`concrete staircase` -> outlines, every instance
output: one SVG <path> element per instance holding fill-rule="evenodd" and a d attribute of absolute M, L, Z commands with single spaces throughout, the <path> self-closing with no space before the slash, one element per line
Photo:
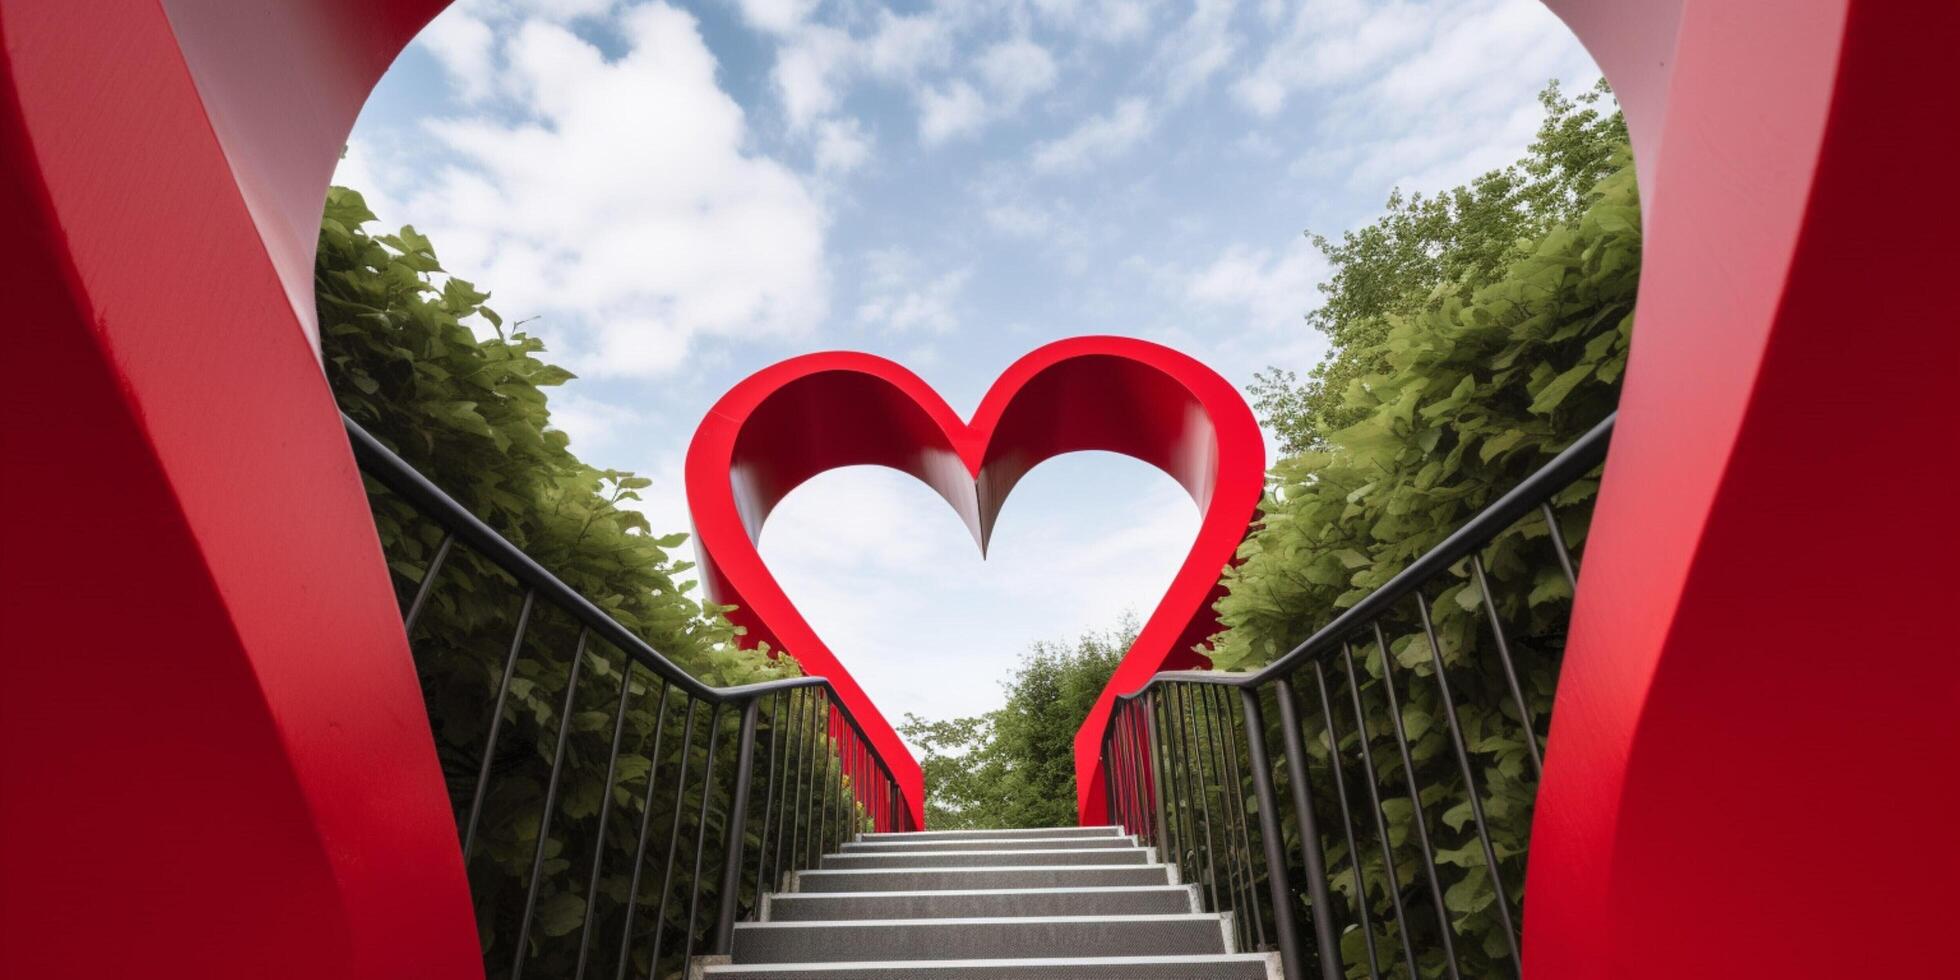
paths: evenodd
<path fill-rule="evenodd" d="M 1260 980 L 1279 978 L 1277 956 L 1234 951 L 1229 921 L 1200 911 L 1196 887 L 1178 884 L 1174 869 L 1117 827 L 866 834 L 823 859 L 820 867 L 793 875 L 786 891 L 765 896 L 760 921 L 736 924 L 732 957 L 696 967 L 702 980 Z"/>

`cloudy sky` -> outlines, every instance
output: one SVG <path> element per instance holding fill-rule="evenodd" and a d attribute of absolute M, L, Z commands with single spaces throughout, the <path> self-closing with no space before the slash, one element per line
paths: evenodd
<path fill-rule="evenodd" d="M 554 418 L 585 460 L 654 477 L 646 508 L 656 529 L 688 527 L 679 469 L 688 438 L 709 405 L 739 378 L 784 357 L 824 349 L 870 350 L 910 366 L 966 413 L 1004 366 L 1045 341 L 1085 333 L 1133 334 L 1182 348 L 1242 385 L 1264 365 L 1310 368 L 1325 346 L 1302 322 L 1326 268 L 1301 232 L 1336 232 L 1370 220 L 1392 188 L 1435 191 L 1516 158 L 1537 125 L 1535 93 L 1554 77 L 1573 90 L 1593 83 L 1598 71 L 1566 29 L 1534 0 L 912 0 L 888 5 L 870 0 L 463 0 L 431 26 L 386 77 L 358 123 L 336 181 L 361 189 L 384 222 L 430 233 L 446 268 L 492 292 L 494 308 L 546 340 L 553 358 L 582 376 L 553 396 Z M 999 681 L 1032 640 L 1068 637 L 1152 610 L 1198 524 L 1194 507 L 1169 478 L 1130 460 L 1089 454 L 1046 463 L 1014 492 L 984 563 L 954 513 L 921 485 L 889 471 L 840 470 L 799 488 L 770 519 L 761 549 L 787 591 L 891 718 L 971 714 L 999 703 Z"/>

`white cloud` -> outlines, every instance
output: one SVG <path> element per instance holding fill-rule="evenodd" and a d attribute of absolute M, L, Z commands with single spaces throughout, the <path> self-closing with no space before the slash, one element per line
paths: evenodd
<path fill-rule="evenodd" d="M 908 15 L 896 14 L 887 9 L 879 11 L 877 30 L 863 43 L 865 65 L 875 74 L 886 79 L 909 79 L 920 69 L 945 63 L 952 54 L 952 29 L 935 11 Z"/>
<path fill-rule="evenodd" d="M 389 162 L 373 143 L 365 139 L 349 137 L 343 157 L 337 162 L 332 179 L 333 183 L 360 192 L 369 209 L 378 219 L 369 229 L 378 228 L 390 233 L 408 223 L 402 216 L 401 206 L 391 192 L 391 188 L 399 187 L 407 177 Z"/>
<path fill-rule="evenodd" d="M 438 17 L 417 38 L 441 64 L 458 96 L 466 102 L 478 102 L 490 95 L 495 77 L 495 38 L 489 23 L 459 10 L 451 15 Z"/>
<path fill-rule="evenodd" d="M 922 87 L 918 93 L 920 140 L 929 147 L 979 132 L 988 123 L 1015 113 L 1029 98 L 1054 86 L 1058 71 L 1046 49 L 1022 36 L 990 46 L 973 63 L 991 98 L 985 96 L 965 79 L 956 79 L 943 86 Z"/>
<path fill-rule="evenodd" d="M 814 159 L 819 171 L 827 173 L 844 173 L 857 169 L 869 160 L 872 149 L 872 139 L 855 119 L 828 119 L 818 124 Z"/>
<path fill-rule="evenodd" d="M 1149 134 L 1155 123 L 1148 101 L 1140 98 L 1129 98 L 1120 103 L 1109 114 L 1092 117 L 1064 136 L 1036 147 L 1032 160 L 1035 170 L 1046 172 L 1077 170 L 1127 151 Z"/>
<path fill-rule="evenodd" d="M 631 407 L 607 402 L 584 395 L 575 389 L 561 389 L 550 394 L 551 427 L 567 434 L 572 450 L 588 460 L 614 449 L 622 435 L 642 428 L 649 421 L 644 413 Z"/>
<path fill-rule="evenodd" d="M 1230 28 L 1238 0 L 1196 0 L 1190 15 L 1184 23 L 1165 38 L 1159 57 L 1159 71 L 1163 77 L 1167 94 L 1174 101 L 1181 99 L 1202 86 L 1231 63 L 1237 53 L 1241 40 Z"/>
<path fill-rule="evenodd" d="M 757 30 L 773 34 L 787 34 L 803 24 L 819 5 L 820 0 L 735 0 L 744 21 Z"/>
<path fill-rule="evenodd" d="M 865 297 L 857 312 L 859 321 L 893 334 L 921 331 L 944 333 L 959 326 L 960 294 L 971 274 L 971 268 L 960 268 L 934 274 L 927 271 L 922 263 L 909 253 L 899 249 L 880 249 L 867 255 L 864 281 Z"/>
<path fill-rule="evenodd" d="M 828 26 L 812 25 L 799 32 L 778 50 L 772 77 L 791 129 L 806 129 L 821 116 L 835 110 L 841 98 L 841 88 L 853 68 L 856 55 L 855 44 L 846 32 Z"/>
<path fill-rule="evenodd" d="M 1045 48 L 1023 36 L 990 47 L 975 61 L 981 76 L 1009 112 L 1020 106 L 1025 100 L 1052 87 L 1058 74 L 1053 58 Z"/>
<path fill-rule="evenodd" d="M 1294 166 L 1295 176 L 1340 181 L 1350 190 L 1372 197 L 1394 186 L 1434 191 L 1514 160 L 1535 129 L 1538 113 L 1531 97 L 1552 78 L 1562 79 L 1570 89 L 1589 85 L 1598 72 L 1562 23 L 1536 0 L 1393 0 L 1384 4 L 1350 0 L 1319 0 L 1297 4 L 1260 60 L 1234 83 L 1232 92 L 1244 108 L 1259 116 L 1274 116 L 1302 96 L 1313 96 L 1313 146 Z"/>
<path fill-rule="evenodd" d="M 978 92 L 966 81 L 956 81 L 944 88 L 924 87 L 919 94 L 919 125 L 921 141 L 927 145 L 936 145 L 954 138 L 974 134 L 987 119 L 988 106 Z"/>
<path fill-rule="evenodd" d="M 1282 251 L 1233 245 L 1204 268 L 1191 275 L 1185 284 L 1185 297 L 1194 303 L 1248 314 L 1247 327 L 1257 330 L 1273 330 L 1298 325 L 1302 317 L 1321 302 L 1316 286 L 1331 272 L 1324 257 L 1304 239 Z"/>
<path fill-rule="evenodd" d="M 1135 39 L 1144 34 L 1151 25 L 1153 4 L 1147 0 L 1034 0 L 1033 5 L 1040 18 L 1053 27 L 1104 43 L 1119 43 Z"/>
<path fill-rule="evenodd" d="M 526 21 L 505 41 L 500 68 L 520 122 L 505 111 L 434 121 L 427 127 L 456 157 L 408 200 L 408 207 L 442 245 L 447 266 L 498 288 L 494 303 L 507 317 L 538 316 L 577 347 L 570 365 L 586 374 L 651 375 L 674 369 L 698 339 L 798 335 L 823 317 L 829 295 L 823 243 L 828 216 L 805 180 L 776 161 L 746 152 L 747 124 L 741 108 L 715 83 L 716 64 L 690 15 L 662 3 L 623 9 L 612 24 L 624 53 L 612 59 L 565 27 L 541 20 Z"/>
<path fill-rule="evenodd" d="M 1029 238 L 1041 237 L 1052 228 L 1052 220 L 1046 211 L 1025 203 L 1009 202 L 990 206 L 985 210 L 984 215 L 988 223 L 997 230 L 1012 237 Z"/>
<path fill-rule="evenodd" d="M 803 23 L 790 29 L 778 49 L 771 77 L 792 132 L 807 132 L 820 120 L 839 109 L 848 87 L 858 78 L 869 77 L 904 83 L 914 82 L 921 71 L 945 64 L 951 58 L 953 34 L 950 24 L 934 11 L 904 16 L 880 9 L 874 30 L 860 36 L 831 24 Z"/>

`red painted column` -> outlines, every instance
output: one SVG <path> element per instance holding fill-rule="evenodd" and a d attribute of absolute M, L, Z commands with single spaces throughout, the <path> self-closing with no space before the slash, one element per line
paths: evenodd
<path fill-rule="evenodd" d="M 1960 866 L 1944 828 L 1960 801 L 1952 775 L 1960 758 L 1960 667 L 1949 623 L 1959 428 L 1951 398 L 1960 344 L 1949 282 L 1960 263 L 1960 204 L 1949 191 L 1960 140 L 1951 58 L 1960 45 L 1960 4 L 1898 0 L 1695 0 L 1655 5 L 1568 0 L 1555 2 L 1619 87 L 1634 130 L 1648 222 L 1640 306 L 1621 412 L 1588 547 L 1534 829 L 1525 914 L 1527 975 L 1543 978 L 1938 976 L 1952 972 L 1951 894 Z"/>
<path fill-rule="evenodd" d="M 13 369 L 4 390 L 5 544 L 0 556 L 0 977 L 468 978 L 482 975 L 466 884 L 424 710 L 366 502 L 313 346 L 311 272 L 314 229 L 337 151 L 373 81 L 440 3 L 196 2 L 91 4 L 0 0 L 0 264 Z"/>

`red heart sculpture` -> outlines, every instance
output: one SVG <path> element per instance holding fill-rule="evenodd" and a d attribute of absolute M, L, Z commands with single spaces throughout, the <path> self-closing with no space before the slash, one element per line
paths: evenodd
<path fill-rule="evenodd" d="M 828 352 L 793 358 L 761 370 L 735 386 L 712 408 L 692 439 L 686 462 L 686 486 L 708 597 L 739 607 L 730 618 L 747 629 L 746 644 L 766 641 L 794 657 L 807 672 L 828 677 L 896 775 L 914 828 L 923 826 L 923 774 L 895 731 L 791 602 L 759 557 L 756 544 L 768 514 L 794 487 L 832 468 L 873 463 L 909 473 L 931 486 L 961 515 L 984 551 L 1002 504 L 1017 482 L 1038 463 L 1065 452 L 1100 450 L 1121 453 L 1159 467 L 1186 488 L 1204 516 L 1190 552 L 1075 739 L 1079 809 L 1085 823 L 1105 820 L 1098 748 L 1115 691 L 1133 690 L 1158 670 L 1207 665 L 1191 648 L 1217 628 L 1211 607 L 1220 579 L 1254 516 L 1264 486 L 1264 444 L 1255 419 L 1235 387 L 1200 362 L 1163 346 L 1131 338 L 1095 336 L 1053 342 L 1017 360 L 995 381 L 970 422 L 964 422 L 927 383 L 893 361 L 862 353 Z"/>

